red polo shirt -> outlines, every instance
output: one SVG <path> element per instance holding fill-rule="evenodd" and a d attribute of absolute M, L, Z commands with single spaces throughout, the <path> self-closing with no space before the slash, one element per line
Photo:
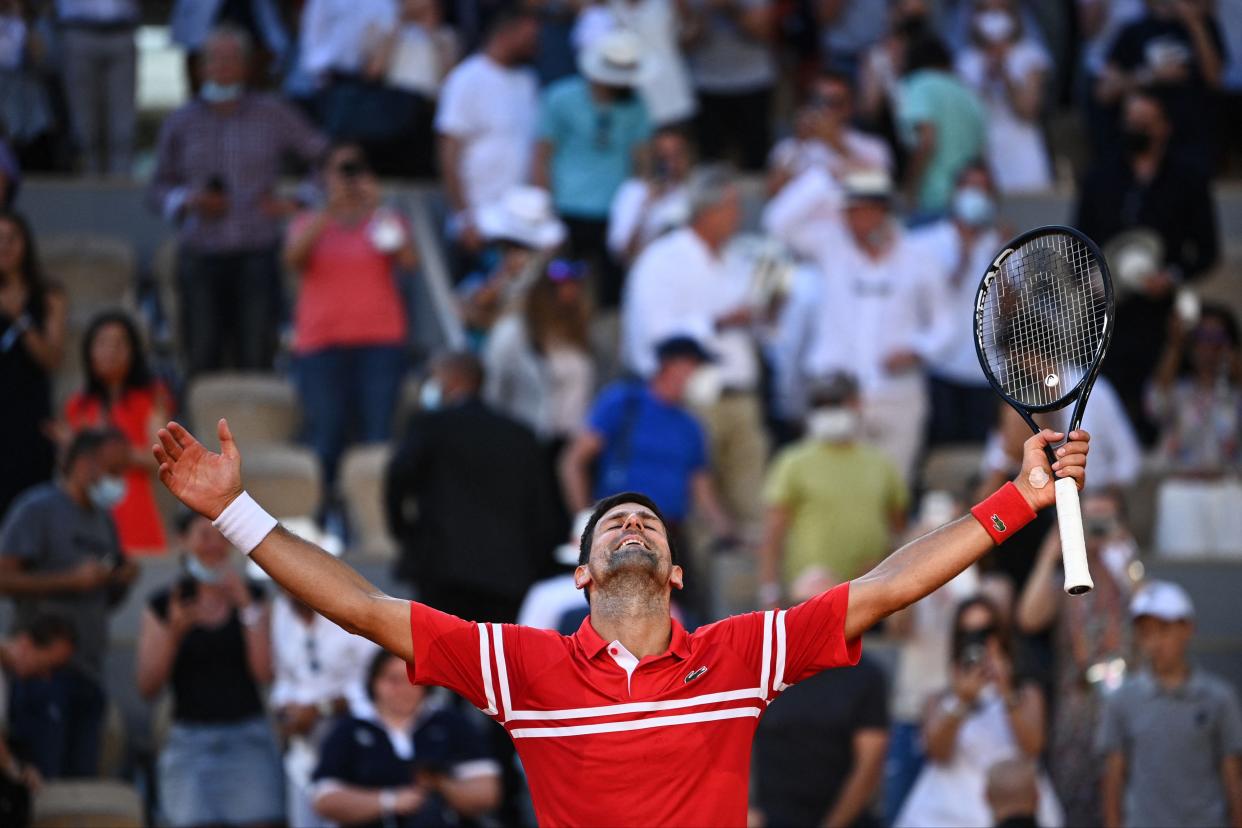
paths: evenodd
<path fill-rule="evenodd" d="M 760 715 L 783 689 L 821 670 L 858 663 L 862 642 L 843 637 L 849 584 L 843 584 L 789 610 L 758 612 L 729 618 L 689 633 L 674 619 L 668 652 L 637 660 L 618 641 L 604 642 L 587 619 L 573 636 L 520 626 L 470 623 L 416 603 L 410 605 L 415 662 L 408 668 L 411 682 L 449 687 L 502 724 L 513 738 L 527 775 L 540 826 L 743 826 L 746 821 L 751 743 Z"/>

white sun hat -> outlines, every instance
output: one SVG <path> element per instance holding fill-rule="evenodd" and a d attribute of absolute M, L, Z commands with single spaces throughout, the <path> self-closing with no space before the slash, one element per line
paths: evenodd
<path fill-rule="evenodd" d="M 564 224 L 554 214 L 550 194 L 544 189 L 527 185 L 520 185 L 507 190 L 499 200 L 481 207 L 478 216 L 478 228 L 487 240 L 500 240 L 513 242 L 532 249 L 545 250 L 557 247 L 565 239 L 566 231 Z"/>
<path fill-rule="evenodd" d="M 590 81 L 608 86 L 631 87 L 639 85 L 650 79 L 651 61 L 644 59 L 644 50 L 642 42 L 637 35 L 627 29 L 616 29 L 594 39 L 579 52 L 578 65 L 580 73 Z"/>

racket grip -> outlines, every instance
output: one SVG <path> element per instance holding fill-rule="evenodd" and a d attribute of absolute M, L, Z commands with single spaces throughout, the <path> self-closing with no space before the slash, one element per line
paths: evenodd
<path fill-rule="evenodd" d="M 1056 503 L 1065 577 L 1064 588 L 1069 595 L 1081 595 L 1093 589 L 1094 585 L 1088 568 L 1079 494 L 1074 478 L 1057 478 L 1055 485 Z"/>

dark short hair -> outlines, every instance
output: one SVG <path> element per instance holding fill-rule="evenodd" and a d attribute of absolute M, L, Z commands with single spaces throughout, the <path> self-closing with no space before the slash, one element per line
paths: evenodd
<path fill-rule="evenodd" d="M 460 350 L 445 352 L 437 355 L 432 362 L 432 370 L 442 370 L 462 378 L 477 393 L 483 386 L 485 378 L 485 368 L 479 357 L 470 351 Z"/>
<path fill-rule="evenodd" d="M 512 4 L 494 13 L 485 29 L 484 42 L 489 41 L 497 36 L 506 32 L 523 23 L 530 21 L 539 23 L 539 16 L 535 11 L 520 4 Z"/>
<path fill-rule="evenodd" d="M 115 441 L 127 442 L 125 435 L 114 427 L 85 429 L 76 433 L 65 451 L 62 462 L 62 466 L 65 471 L 69 471 L 80 458 L 94 455 L 104 446 Z"/>
<path fill-rule="evenodd" d="M 399 659 L 400 657 L 387 650 L 379 649 L 372 657 L 368 663 L 364 688 L 367 696 L 370 700 L 374 701 L 374 694 L 373 685 L 389 659 Z"/>
<path fill-rule="evenodd" d="M 65 616 L 54 613 L 38 613 L 31 617 L 15 622 L 12 631 L 13 635 L 27 635 L 37 648 L 47 648 L 57 641 L 67 641 L 76 647 L 77 641 L 76 629 Z"/>

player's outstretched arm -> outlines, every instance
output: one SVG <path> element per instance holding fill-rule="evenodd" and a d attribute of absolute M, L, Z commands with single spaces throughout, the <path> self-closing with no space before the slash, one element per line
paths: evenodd
<path fill-rule="evenodd" d="M 867 574 L 851 582 L 845 629 L 847 639 L 860 635 L 884 617 L 905 607 L 938 589 L 981 557 L 995 545 L 992 538 L 972 515 L 966 515 L 900 548 Z M 1022 469 L 1014 483 L 1028 504 L 1036 511 L 1055 504 L 1054 475 L 1073 477 L 1080 487 L 1084 484 L 1089 435 L 1084 431 L 1073 431 L 1067 444 L 1056 450 L 1058 460 L 1050 469 L 1043 448 L 1059 441 L 1065 435 L 1047 429 L 1025 441 Z"/>
<path fill-rule="evenodd" d="M 408 602 L 385 595 L 353 569 L 320 548 L 277 526 L 251 551 L 251 558 L 291 594 L 346 630 L 364 636 L 409 662 L 413 657 Z M 241 455 L 224 420 L 217 424 L 221 453 L 210 452 L 184 428 L 173 421 L 158 432 L 159 443 L 153 447 L 162 483 L 186 506 L 214 521 L 242 492 Z"/>

